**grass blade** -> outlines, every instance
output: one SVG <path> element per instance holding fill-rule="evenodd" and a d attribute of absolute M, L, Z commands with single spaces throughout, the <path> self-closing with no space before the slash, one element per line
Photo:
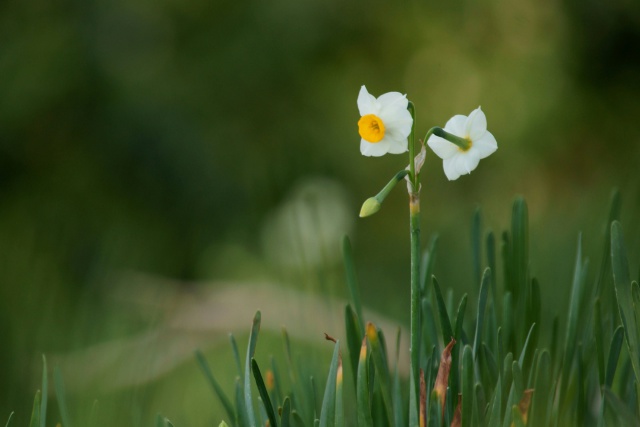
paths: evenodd
<path fill-rule="evenodd" d="M 570 297 L 567 327 L 565 338 L 565 344 L 563 378 L 563 388 L 566 387 L 569 372 L 571 371 L 570 366 L 573 359 L 577 337 L 576 338 L 579 316 L 579 309 L 583 285 L 582 280 L 583 276 L 582 269 L 583 265 L 582 258 L 582 233 L 578 237 L 577 249 L 572 286 Z"/>
<path fill-rule="evenodd" d="M 336 391 L 337 376 L 339 360 L 339 341 L 337 341 L 334 346 L 334 350 L 329 372 L 325 389 L 320 416 L 320 420 L 319 427 L 329 427 L 335 424 Z"/>
<path fill-rule="evenodd" d="M 513 337 L 513 326 L 514 322 L 513 315 L 513 296 L 509 291 L 503 295 L 503 302 L 502 331 L 503 344 L 500 346 L 503 351 L 508 351 L 512 349 Z"/>
<path fill-rule="evenodd" d="M 261 322 L 261 312 L 257 311 L 254 317 L 250 334 L 245 366 L 244 385 L 243 393 L 244 391 L 245 408 L 249 425 L 249 427 L 255 427 L 256 425 L 251 388 L 251 361 L 254 355 Z"/>
<path fill-rule="evenodd" d="M 537 365 L 534 392 L 531 413 L 530 425 L 535 426 L 544 426 L 548 425 L 548 409 L 551 393 L 547 392 L 551 390 L 551 361 L 549 353 L 547 350 L 543 350 L 540 354 Z"/>
<path fill-rule="evenodd" d="M 452 366 L 456 367 L 450 371 L 450 382 L 449 380 L 451 394 L 456 397 L 459 392 L 459 371 L 457 368 L 459 365 L 459 357 L 461 345 L 457 346 L 454 346 L 451 355 L 451 360 Z M 464 294 L 460 302 L 457 310 L 455 327 L 454 338 L 456 341 L 462 343 L 462 341 L 464 318 L 467 302 L 467 294 Z M 452 411 L 454 410 L 454 399 L 451 399 L 448 404 L 448 408 Z"/>
<path fill-rule="evenodd" d="M 491 279 L 491 270 L 487 267 L 483 273 L 480 287 L 480 291 L 478 303 L 476 325 L 473 348 L 474 360 L 477 360 L 482 337 L 484 318 L 486 305 Z"/>
<path fill-rule="evenodd" d="M 431 301 L 423 297 L 422 304 L 422 318 L 423 320 L 422 324 L 424 333 L 423 346 L 423 353 L 421 359 L 421 367 L 424 361 L 423 359 L 428 356 L 430 349 L 434 346 L 439 350 L 440 347 L 438 338 L 437 325 Z"/>
<path fill-rule="evenodd" d="M 290 425 L 291 405 L 291 401 L 289 397 L 288 396 L 284 398 L 281 415 L 281 427 L 289 427 Z"/>
<path fill-rule="evenodd" d="M 493 232 L 488 232 L 486 239 L 486 243 L 487 263 L 488 267 L 495 277 L 497 272 L 496 267 L 496 256 L 495 241 L 495 237 Z M 491 282 L 492 297 L 495 302 L 496 299 L 496 281 L 494 278 Z"/>
<path fill-rule="evenodd" d="M 364 332 L 364 321 L 361 304 L 361 301 L 355 265 L 353 258 L 353 253 L 351 243 L 348 237 L 344 235 L 342 249 L 343 247 L 343 257 L 344 261 L 347 285 L 352 303 L 358 320 L 359 330 Z"/>
<path fill-rule="evenodd" d="M 361 340 L 363 339 L 363 335 L 362 330 L 359 329 L 359 325 L 357 317 L 350 304 L 345 305 L 345 318 L 346 338 L 350 364 L 352 369 L 354 381 L 356 380 L 356 376 L 358 363 L 358 359 Z"/>
<path fill-rule="evenodd" d="M 464 346 L 462 364 L 462 427 L 469 427 L 473 425 L 472 420 L 472 415 L 474 396 L 474 374 L 473 353 L 472 348 L 468 345 Z"/>
<path fill-rule="evenodd" d="M 32 413 L 29 426 L 32 427 L 40 427 L 40 421 L 41 399 L 41 393 L 39 389 L 35 395 L 33 404 Z"/>
<path fill-rule="evenodd" d="M 494 394 L 490 408 L 490 412 L 489 416 L 488 427 L 501 427 L 502 401 L 502 387 L 501 382 L 498 382 Z"/>
<path fill-rule="evenodd" d="M 215 379 L 203 353 L 199 350 L 196 350 L 195 354 L 198 363 L 210 385 L 215 393 L 222 404 L 232 425 L 235 425 L 236 422 L 235 417 L 235 412 L 233 407 L 230 401 L 219 384 Z"/>
<path fill-rule="evenodd" d="M 632 366 L 634 371 L 637 383 L 640 383 L 640 362 L 638 350 L 638 342 L 640 338 L 635 320 L 635 314 L 632 304 L 631 283 L 628 264 L 624 242 L 622 234 L 622 227 L 618 221 L 614 221 L 611 226 L 611 248 L 612 266 L 616 297 L 620 315 L 624 328 L 625 336 Z"/>
<path fill-rule="evenodd" d="M 623 340 L 624 336 L 623 326 L 618 326 L 615 331 L 613 335 L 611 340 L 604 383 L 605 386 L 611 388 L 617 367 L 618 362 Z"/>
<path fill-rule="evenodd" d="M 338 365 L 336 377 L 336 387 L 335 410 L 335 427 L 344 427 L 345 421 L 344 407 L 343 394 L 343 373 L 342 360 L 339 354 L 338 361 Z"/>
<path fill-rule="evenodd" d="M 485 343 L 481 345 L 483 358 L 485 362 L 486 371 L 489 377 L 489 381 L 488 384 L 492 384 L 496 382 L 499 376 L 499 368 L 496 361 L 495 357 L 489 348 Z"/>
<path fill-rule="evenodd" d="M 42 395 L 40 409 L 40 422 L 39 427 L 45 427 L 46 425 L 47 406 L 48 398 L 47 400 L 48 394 L 48 379 L 47 364 L 45 355 L 43 354 L 42 358 L 43 362 L 42 387 L 41 392 L 42 390 Z"/>
<path fill-rule="evenodd" d="M 437 280 L 434 275 L 432 282 L 434 287 L 439 314 L 442 333 L 443 343 L 446 343 L 454 337 L 453 331 L 451 325 L 449 316 L 447 312 L 446 305 L 442 295 L 440 287 Z"/>
<path fill-rule="evenodd" d="M 363 339 L 359 356 L 359 362 L 357 372 L 356 403 L 357 405 L 357 422 L 359 427 L 373 427 L 373 422 L 371 412 L 369 388 L 369 383 L 368 364 L 366 340 Z"/>
<path fill-rule="evenodd" d="M 420 389 L 419 396 L 420 394 L 419 401 L 419 425 L 424 427 L 427 423 L 427 417 L 426 412 L 427 414 L 426 406 L 427 408 L 426 385 L 425 380 L 424 373 L 423 369 L 420 369 L 419 376 L 419 391 Z"/>
<path fill-rule="evenodd" d="M 524 368 L 524 363 L 528 346 L 536 325 L 532 324 L 530 328 L 521 353 L 518 362 L 519 363 L 521 368 Z"/>
<path fill-rule="evenodd" d="M 541 317 L 541 295 L 540 286 L 537 279 L 534 278 L 531 280 L 530 295 L 528 310 L 529 317 L 528 318 L 528 324 L 531 325 L 536 324 L 540 324 Z M 528 344 L 537 349 L 537 343 L 539 332 L 536 328 L 531 338 L 532 343 Z"/>
<path fill-rule="evenodd" d="M 596 344 L 596 350 L 597 362 L 599 378 L 599 384 L 605 384 L 605 374 L 604 351 L 604 335 L 602 323 L 602 319 L 600 299 L 596 298 L 594 305 L 594 333 Z"/>
<path fill-rule="evenodd" d="M 244 373 L 242 367 L 241 361 L 238 348 L 237 343 L 233 334 L 229 333 L 229 338 L 232 349 L 233 354 L 237 369 L 239 377 L 242 379 L 244 378 Z"/>
<path fill-rule="evenodd" d="M 267 389 L 269 390 L 273 405 L 276 409 L 283 404 L 282 400 L 281 384 L 282 386 L 281 377 L 278 370 L 275 359 L 272 354 L 270 357 L 271 372 L 267 371 Z"/>
<path fill-rule="evenodd" d="M 156 427 L 166 427 L 166 424 L 165 419 L 159 412 L 156 416 Z"/>
<path fill-rule="evenodd" d="M 370 322 L 368 322 L 366 328 L 367 338 L 371 346 L 371 357 L 373 360 L 375 366 L 376 378 L 378 379 L 389 425 L 394 427 L 393 410 L 393 403 L 391 397 L 389 372 L 381 341 L 379 337 L 379 333 L 375 326 Z"/>
<path fill-rule="evenodd" d="M 621 421 L 621 425 L 628 426 L 636 426 L 640 425 L 640 421 L 637 417 L 625 402 L 621 401 L 607 386 L 603 388 L 604 395 L 606 402 L 608 402 L 619 421 Z"/>
<path fill-rule="evenodd" d="M 396 345 L 394 375 L 392 389 L 393 396 L 392 394 L 394 412 L 395 426 L 401 426 L 405 425 L 404 416 L 404 408 L 402 402 L 400 376 L 398 366 L 400 358 L 401 329 L 399 327 L 396 338 Z"/>
<path fill-rule="evenodd" d="M 525 389 L 524 386 L 524 381 L 522 371 L 520 367 L 519 363 L 514 361 L 512 364 L 512 370 L 514 393 L 514 398 L 516 401 L 521 399 Z"/>
<path fill-rule="evenodd" d="M 508 393 L 504 407 L 505 408 L 502 423 L 502 427 L 514 427 L 514 419 L 512 410 L 515 406 L 515 390 L 514 392 L 515 387 L 513 383 L 512 383 Z"/>
<path fill-rule="evenodd" d="M 518 407 L 518 405 L 513 405 L 511 411 L 513 423 L 511 424 L 515 427 L 526 427 L 526 424 Z"/>
<path fill-rule="evenodd" d="M 431 278 L 436 258 L 437 251 L 438 235 L 434 234 L 431 238 L 429 244 L 429 248 L 423 255 L 421 266 L 421 277 L 420 281 L 421 285 L 421 295 L 427 295 L 426 291 L 426 287 L 427 281 Z"/>
<path fill-rule="evenodd" d="M 510 387 L 512 380 L 512 365 L 514 362 L 513 355 L 510 351 L 505 357 L 502 363 L 502 375 L 500 378 L 500 382 L 504 390 L 506 390 Z"/>
<path fill-rule="evenodd" d="M 605 227 L 605 232 L 603 250 L 600 267 L 596 284 L 596 295 L 600 297 L 604 289 L 604 283 L 608 276 L 611 266 L 611 223 L 620 219 L 621 201 L 620 195 L 618 190 L 614 189 L 612 193 L 611 198 L 608 220 Z"/>
<path fill-rule="evenodd" d="M 446 412 L 445 408 L 446 402 L 447 390 L 449 382 L 449 378 L 451 370 L 452 362 L 451 352 L 456 343 L 455 339 L 452 338 L 441 354 L 440 363 L 437 375 L 433 389 L 440 403 L 440 412 L 443 416 Z M 426 392 L 425 397 L 426 399 Z"/>
<path fill-rule="evenodd" d="M 68 407 L 66 401 L 66 396 L 64 384 L 61 373 L 58 367 L 54 367 L 54 386 L 58 403 L 59 410 L 62 421 L 63 426 L 68 427 L 72 427 L 70 417 L 68 411 Z"/>
<path fill-rule="evenodd" d="M 158 413 L 156 417 L 156 426 L 159 427 L 174 427 L 171 421 L 167 418 Z"/>
<path fill-rule="evenodd" d="M 245 405 L 244 395 L 243 391 L 243 387 L 244 381 L 239 377 L 237 377 L 235 387 L 235 398 L 236 406 L 235 417 L 233 418 L 237 420 L 237 425 L 241 427 L 248 427 L 247 411 Z"/>
<path fill-rule="evenodd" d="M 269 394 L 267 390 L 261 373 L 258 365 L 254 357 L 251 360 L 251 365 L 253 374 L 257 387 L 268 417 L 270 423 L 273 427 L 277 427 L 277 419 L 275 413 Z"/>

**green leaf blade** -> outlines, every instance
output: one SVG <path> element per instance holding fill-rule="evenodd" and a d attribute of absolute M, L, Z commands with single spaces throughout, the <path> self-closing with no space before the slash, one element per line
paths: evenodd
<path fill-rule="evenodd" d="M 195 354 L 197 362 L 204 374 L 209 384 L 222 404 L 232 425 L 235 425 L 235 411 L 232 404 L 215 378 L 204 355 L 200 350 L 196 350 Z"/>
<path fill-rule="evenodd" d="M 331 427 L 335 425 L 336 390 L 337 375 L 339 360 L 339 340 L 335 345 L 324 394 L 320 416 L 320 427 Z"/>
<path fill-rule="evenodd" d="M 261 323 L 261 312 L 257 311 L 254 317 L 250 334 L 245 365 L 244 384 L 244 388 L 243 392 L 244 394 L 245 408 L 249 427 L 256 427 L 256 423 L 251 389 L 251 361 L 254 355 Z"/>
<path fill-rule="evenodd" d="M 72 427 L 71 419 L 70 418 L 67 405 L 65 388 L 61 373 L 59 368 L 55 366 L 54 371 L 54 386 L 58 403 L 60 415 L 62 419 L 62 423 L 64 427 Z"/>
<path fill-rule="evenodd" d="M 632 304 L 633 298 L 631 290 L 631 283 L 629 269 L 624 241 L 622 233 L 622 225 L 617 221 L 613 221 L 611 228 L 611 258 L 616 298 L 618 303 L 619 313 L 623 323 L 626 341 L 634 373 L 636 378 L 636 382 L 640 384 L 640 363 L 638 343 L 640 339 L 637 326 L 635 320 L 635 313 Z"/>

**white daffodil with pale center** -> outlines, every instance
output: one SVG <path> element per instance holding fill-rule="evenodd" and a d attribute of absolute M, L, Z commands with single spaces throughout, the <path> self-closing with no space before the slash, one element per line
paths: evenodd
<path fill-rule="evenodd" d="M 361 117 L 358 123 L 359 131 L 361 138 L 360 151 L 365 156 L 382 156 L 387 153 L 400 154 L 408 151 L 408 140 L 413 122 L 413 118 L 408 110 L 408 101 L 406 96 L 398 92 L 392 92 L 386 93 L 377 98 L 368 93 L 365 86 L 363 85 L 358 96 L 357 103 Z"/>
<path fill-rule="evenodd" d="M 487 157 L 497 150 L 497 142 L 493 135 L 487 130 L 487 121 L 484 113 L 479 106 L 467 116 L 461 115 L 456 115 L 449 120 L 444 127 L 445 131 L 466 141 L 466 148 L 461 147 L 439 136 L 431 135 L 427 142 L 429 146 L 443 161 L 443 166 L 445 174 L 449 180 L 455 180 L 462 175 L 471 173 L 478 165 L 480 160 Z"/>

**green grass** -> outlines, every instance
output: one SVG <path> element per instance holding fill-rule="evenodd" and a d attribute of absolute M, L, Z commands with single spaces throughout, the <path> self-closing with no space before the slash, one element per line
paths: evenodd
<path fill-rule="evenodd" d="M 602 256 L 595 270 L 583 255 L 583 238 L 578 235 L 571 283 L 556 283 L 571 292 L 565 314 L 557 315 L 545 309 L 546 300 L 530 270 L 528 208 L 522 197 L 514 200 L 510 230 L 503 231 L 498 248 L 494 234 L 481 229 L 481 210 L 475 211 L 472 223 L 472 259 L 477 285 L 471 295 L 460 295 L 455 304 L 453 287 L 442 284 L 431 274 L 438 250 L 437 238 L 431 239 L 422 261 L 419 363 L 421 378 L 417 387 L 400 377 L 397 358 L 400 343 L 399 333 L 391 347 L 382 330 L 364 318 L 350 241 L 345 239 L 343 249 L 349 299 L 345 309 L 345 341 L 336 341 L 328 370 L 310 373 L 301 363 L 294 363 L 292 344 L 284 330 L 283 337 L 287 381 L 283 381 L 273 359 L 269 364 L 255 358 L 261 320 L 260 312 L 255 314 L 243 367 L 235 339 L 231 337 L 231 350 L 234 356 L 238 377 L 235 390 L 222 390 L 203 353 L 196 351 L 196 360 L 226 413 L 218 415 L 229 427 L 300 426 L 340 427 L 348 425 L 378 427 L 427 424 L 453 426 L 588 426 L 640 424 L 640 382 L 640 287 L 630 274 L 622 226 L 619 221 L 620 203 L 617 193 L 613 196 L 602 246 Z M 35 396 L 30 426 L 44 427 L 47 416 L 47 368 L 45 359 L 41 390 Z M 67 407 L 63 381 L 58 369 L 54 369 L 54 386 L 62 427 L 74 425 Z M 158 426 L 173 425 L 160 414 L 156 420 Z M 352 384 L 343 388 L 343 376 L 354 379 Z M 419 411 L 410 411 L 412 399 Z M 453 338 L 456 344 L 445 349 Z M 442 368 L 450 362 L 450 371 Z M 10 414 L 7 426 L 13 425 Z"/>
<path fill-rule="evenodd" d="M 544 299 L 537 280 L 530 272 L 528 208 L 523 198 L 514 200 L 510 230 L 503 231 L 500 247 L 502 272 L 496 271 L 496 243 L 493 233 L 482 234 L 480 210 L 474 212 L 472 233 L 473 269 L 478 282 L 476 295 L 462 295 L 456 311 L 446 295 L 452 295 L 450 288 L 445 288 L 430 274 L 437 251 L 437 239 L 433 239 L 423 259 L 422 320 L 420 367 L 423 374 L 420 406 L 430 422 L 440 425 L 471 425 L 500 426 L 629 425 L 639 423 L 638 384 L 638 314 L 635 307 L 640 300 L 638 285 L 630 279 L 619 215 L 619 196 L 614 194 L 603 244 L 601 261 L 594 274 L 590 270 L 589 261 L 583 258 L 582 237 L 578 235 L 572 281 L 566 285 L 570 294 L 565 316 L 553 315 L 544 309 Z M 345 415 L 346 419 L 361 426 L 392 426 L 401 424 L 408 417 L 412 425 L 419 419 L 410 412 L 406 393 L 389 365 L 388 349 L 376 326 L 363 320 L 351 245 L 348 240 L 343 243 L 350 301 L 345 310 L 346 347 L 356 383 L 354 395 L 345 397 L 352 412 Z M 445 399 L 432 393 L 440 367 L 440 353 L 451 337 L 457 341 L 451 352 L 451 371 L 446 376 L 448 387 Z M 332 369 L 325 389 L 322 407 L 316 417 L 322 426 L 333 425 L 333 413 L 324 414 L 324 410 L 332 411 L 336 404 L 327 404 L 326 399 L 336 396 Z M 295 402 L 305 399 L 292 391 L 287 394 L 295 411 Z M 299 425 L 313 425 L 313 419 Z"/>

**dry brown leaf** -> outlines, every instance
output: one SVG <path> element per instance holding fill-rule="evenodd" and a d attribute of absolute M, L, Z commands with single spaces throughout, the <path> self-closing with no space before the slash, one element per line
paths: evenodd
<path fill-rule="evenodd" d="M 449 376 L 451 367 L 451 351 L 456 342 L 454 338 L 452 337 L 450 342 L 442 352 L 440 364 L 433 391 L 435 391 L 441 404 L 442 412 L 440 413 L 444 414 L 444 409 Z"/>
<path fill-rule="evenodd" d="M 458 401 L 450 427 L 461 427 L 462 423 L 461 408 L 462 395 L 458 393 Z"/>
<path fill-rule="evenodd" d="M 518 409 L 521 416 L 522 422 L 526 425 L 528 421 L 528 411 L 531 402 L 534 389 L 528 389 L 524 391 L 523 396 L 520 401 L 518 405 Z M 511 427 L 515 427 L 515 422 L 511 422 Z"/>
<path fill-rule="evenodd" d="M 528 389 L 524 391 L 523 396 L 518 405 L 519 410 L 521 414 L 525 425 L 527 424 L 528 416 L 528 410 L 532 399 L 533 389 Z"/>

